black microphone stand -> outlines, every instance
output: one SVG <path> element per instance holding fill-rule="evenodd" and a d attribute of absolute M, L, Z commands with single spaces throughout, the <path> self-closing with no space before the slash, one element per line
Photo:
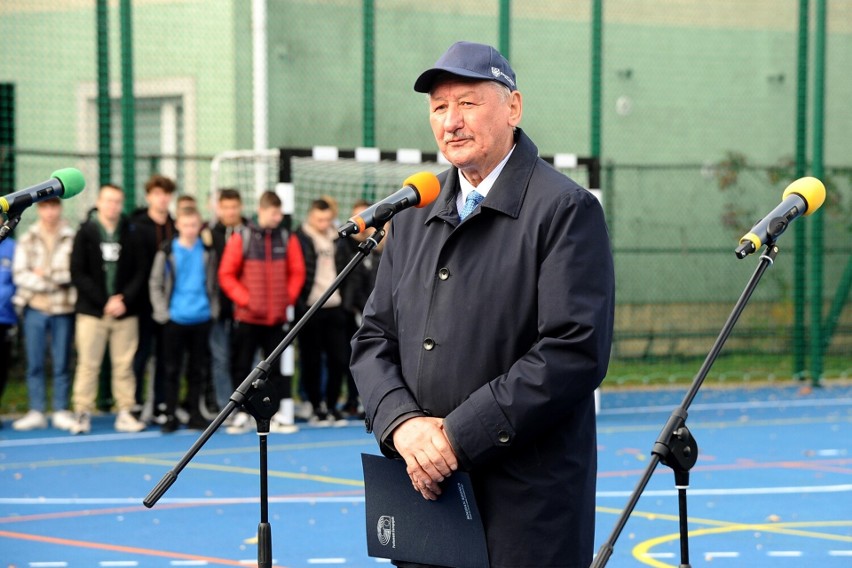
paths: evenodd
<path fill-rule="evenodd" d="M 682 402 L 672 413 L 657 439 L 651 451 L 651 459 L 642 477 L 631 495 L 629 502 L 620 516 L 612 533 L 608 539 L 601 547 L 592 563 L 590 568 L 600 568 L 606 565 L 613 552 L 614 545 L 632 513 L 658 464 L 662 462 L 674 471 L 675 485 L 678 490 L 681 568 L 690 568 L 688 546 L 687 491 L 689 483 L 689 471 L 696 463 L 698 456 L 698 446 L 686 425 L 687 411 L 753 293 L 764 273 L 773 263 L 779 251 L 773 238 L 766 243 L 766 250 L 760 257 L 760 262 L 733 309 Z"/>
<path fill-rule="evenodd" d="M 268 519 L 268 503 L 267 438 L 270 428 L 270 419 L 278 409 L 280 397 L 277 386 L 268 379 L 268 373 L 272 365 L 292 342 L 310 318 L 321 308 L 354 268 L 373 251 L 385 235 L 385 230 L 379 229 L 358 246 L 359 250 L 324 293 L 309 309 L 271 353 L 255 367 L 231 396 L 228 403 L 176 465 L 160 481 L 142 502 L 147 507 L 151 509 L 175 482 L 178 476 L 218 428 L 239 405 L 256 419 L 259 442 L 260 492 L 260 522 L 258 526 L 258 568 L 272 568 L 272 549 L 271 526 Z"/>

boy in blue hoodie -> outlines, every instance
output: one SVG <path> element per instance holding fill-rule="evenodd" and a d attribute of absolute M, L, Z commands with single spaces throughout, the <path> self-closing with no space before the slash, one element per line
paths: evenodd
<path fill-rule="evenodd" d="M 198 402 L 208 381 L 210 361 L 209 336 L 212 318 L 217 317 L 219 310 L 215 251 L 200 238 L 202 219 L 197 209 L 189 206 L 178 209 L 175 225 L 179 236 L 165 242 L 155 256 L 149 280 L 149 289 L 154 321 L 164 325 L 163 332 L 165 367 L 165 420 L 161 427 L 163 433 L 174 432 L 178 426 L 175 412 L 178 400 L 181 373 L 184 354 L 188 354 L 187 376 L 190 413 L 188 428 L 199 429 L 207 427 L 207 421 L 200 415 Z"/>
<path fill-rule="evenodd" d="M 15 241 L 10 237 L 0 242 L 0 356 L 4 362 L 0 370 L 0 398 L 1 400 L 8 378 L 10 365 L 4 364 L 10 360 L 12 343 L 11 334 L 17 322 L 17 316 L 12 301 L 16 289 L 14 284 L 12 267 L 15 248 Z M 0 428 L 2 428 L 2 421 L 0 421 Z"/>

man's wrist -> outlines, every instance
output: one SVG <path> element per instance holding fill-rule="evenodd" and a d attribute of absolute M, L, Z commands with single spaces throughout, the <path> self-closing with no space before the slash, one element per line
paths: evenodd
<path fill-rule="evenodd" d="M 419 411 L 413 411 L 402 414 L 390 423 L 381 436 L 382 444 L 395 454 L 399 454 L 398 453 L 393 443 L 393 433 L 401 424 L 412 418 L 426 416 L 426 413 Z"/>

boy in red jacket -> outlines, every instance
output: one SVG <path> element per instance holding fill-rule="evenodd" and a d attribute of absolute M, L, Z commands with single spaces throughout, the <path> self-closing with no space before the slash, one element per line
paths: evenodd
<path fill-rule="evenodd" d="M 284 337 L 284 326 L 288 323 L 287 308 L 294 304 L 301 291 L 305 278 L 305 267 L 302 251 L 296 236 L 279 228 L 283 218 L 280 199 L 274 192 L 268 191 L 261 195 L 258 208 L 257 225 L 249 224 L 243 231 L 234 234 L 225 247 L 218 272 L 220 287 L 234 303 L 234 352 L 235 361 L 234 388 L 238 387 L 253 368 L 255 352 L 258 346 L 267 357 Z M 280 371 L 280 364 L 272 364 L 269 378 L 282 394 L 281 409 L 271 420 L 270 427 L 271 432 L 290 433 L 298 430 L 294 422 L 290 379 L 285 380 Z M 240 411 L 226 431 L 230 433 L 242 433 L 250 428 L 249 415 Z"/>

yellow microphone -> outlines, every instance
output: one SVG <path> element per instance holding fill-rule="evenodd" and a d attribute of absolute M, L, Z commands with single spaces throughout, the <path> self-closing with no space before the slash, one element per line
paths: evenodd
<path fill-rule="evenodd" d="M 778 238 L 786 229 L 791 222 L 800 216 L 810 215 L 821 207 L 825 200 L 826 191 L 824 185 L 819 179 L 812 177 L 803 177 L 791 183 L 785 190 L 783 194 L 783 200 L 777 207 L 764 217 L 747 233 L 740 240 L 740 245 L 735 251 L 736 256 L 741 259 L 755 252 L 764 244 Z"/>

